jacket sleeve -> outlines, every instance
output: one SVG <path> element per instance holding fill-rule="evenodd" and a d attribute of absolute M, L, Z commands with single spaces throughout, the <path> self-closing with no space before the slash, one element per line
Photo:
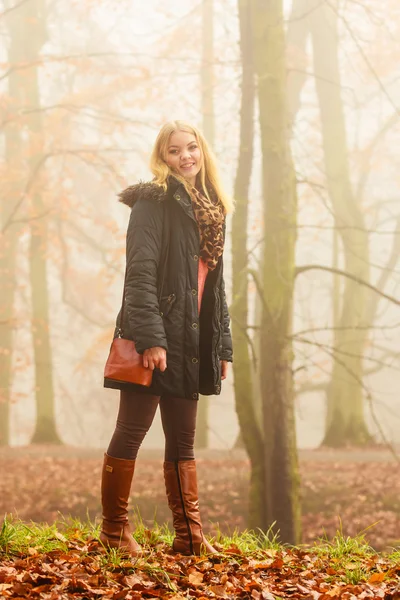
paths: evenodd
<path fill-rule="evenodd" d="M 160 315 L 157 291 L 157 276 L 160 259 L 163 227 L 163 205 L 159 202 L 139 198 L 132 208 L 127 232 L 126 245 L 126 266 L 127 270 L 125 294 L 125 306 L 130 330 L 138 352 L 143 353 L 146 349 L 157 346 L 167 349 L 167 341 L 162 319 Z"/>
<path fill-rule="evenodd" d="M 226 298 L 225 287 L 225 283 L 222 277 L 221 286 L 223 306 L 223 328 L 222 345 L 222 349 L 220 353 L 220 360 L 223 360 L 231 362 L 233 361 L 233 353 L 232 340 L 230 328 L 230 318 Z"/>

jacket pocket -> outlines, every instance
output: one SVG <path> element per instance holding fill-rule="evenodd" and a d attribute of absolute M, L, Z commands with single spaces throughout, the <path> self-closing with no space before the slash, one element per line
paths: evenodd
<path fill-rule="evenodd" d="M 159 305 L 160 307 L 160 316 L 163 317 L 169 316 L 168 315 L 172 308 L 176 300 L 176 296 L 173 292 L 171 295 L 161 297 Z"/>

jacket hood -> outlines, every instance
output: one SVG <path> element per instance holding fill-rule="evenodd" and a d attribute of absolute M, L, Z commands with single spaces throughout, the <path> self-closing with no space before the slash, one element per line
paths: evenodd
<path fill-rule="evenodd" d="M 159 185 L 152 181 L 148 182 L 139 181 L 137 184 L 131 185 L 118 194 L 119 200 L 131 208 L 140 197 L 148 200 L 159 201 L 163 200 L 165 193 L 164 189 Z"/>

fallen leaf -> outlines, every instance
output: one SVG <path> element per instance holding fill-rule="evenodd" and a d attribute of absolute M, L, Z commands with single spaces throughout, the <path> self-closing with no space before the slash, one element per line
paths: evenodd
<path fill-rule="evenodd" d="M 380 572 L 372 574 L 368 580 L 368 583 L 376 583 L 383 582 L 386 576 L 386 574 L 384 573 L 378 573 Z"/>
<path fill-rule="evenodd" d="M 201 585 L 203 582 L 204 576 L 201 572 L 197 571 L 190 573 L 188 578 L 190 583 L 195 586 Z"/>
<path fill-rule="evenodd" d="M 208 589 L 212 592 L 218 597 L 225 597 L 226 595 L 226 590 L 225 586 L 219 585 L 210 585 Z"/>

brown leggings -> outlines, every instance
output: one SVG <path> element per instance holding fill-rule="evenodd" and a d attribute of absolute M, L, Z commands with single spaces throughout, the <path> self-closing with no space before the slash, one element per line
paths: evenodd
<path fill-rule="evenodd" d="M 194 460 L 194 445 L 197 409 L 197 400 L 164 396 L 160 397 L 142 393 L 121 391 L 119 411 L 115 430 L 107 451 L 107 455 L 117 458 L 135 460 L 141 444 L 153 421 L 158 405 L 160 405 L 162 424 L 165 436 L 165 461 L 175 461 Z"/>

